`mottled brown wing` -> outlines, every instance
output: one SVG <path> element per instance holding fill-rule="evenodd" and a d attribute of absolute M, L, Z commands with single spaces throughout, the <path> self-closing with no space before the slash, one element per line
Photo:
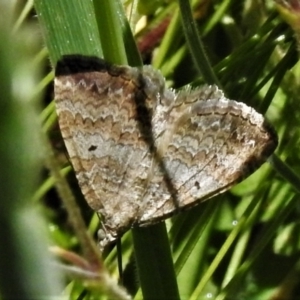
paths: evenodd
<path fill-rule="evenodd" d="M 137 118 L 136 99 L 144 99 L 140 72 L 136 68 L 122 67 L 114 67 L 97 58 L 77 56 L 66 56 L 57 63 L 55 82 L 55 97 L 59 123 L 66 147 L 84 197 L 90 206 L 101 215 L 103 219 L 105 243 L 115 238 L 129 228 L 135 222 L 140 210 L 141 200 L 144 193 L 144 186 L 153 160 L 147 143 L 142 137 Z"/>
<path fill-rule="evenodd" d="M 164 219 L 181 210 L 224 191 L 259 167 L 277 146 L 276 134 L 266 125 L 262 116 L 244 104 L 225 99 L 221 91 L 214 87 L 207 87 L 178 93 L 166 88 L 164 80 L 160 73 L 147 66 L 141 71 L 136 68 L 113 66 L 98 58 L 78 56 L 65 56 L 58 64 L 56 69 L 55 90 L 56 105 L 62 134 L 81 189 L 89 205 L 103 217 L 103 234 L 102 247 L 112 241 L 132 226 L 145 226 Z"/>

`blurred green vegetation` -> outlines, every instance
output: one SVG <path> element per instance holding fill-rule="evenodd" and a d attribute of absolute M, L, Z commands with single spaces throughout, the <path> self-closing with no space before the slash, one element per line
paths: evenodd
<path fill-rule="evenodd" d="M 69 165 L 59 131 L 53 102 L 52 67 L 62 54 L 75 53 L 100 56 L 116 63 L 139 65 L 141 60 L 161 70 L 170 87 L 179 88 L 187 84 L 197 86 L 209 81 L 202 70 L 207 67 L 216 77 L 229 98 L 244 102 L 263 113 L 278 133 L 280 142 L 275 155 L 255 173 L 229 191 L 167 221 L 168 241 L 173 259 L 180 299 L 296 299 L 300 297 L 299 226 L 300 153 L 299 149 L 300 119 L 300 90 L 297 39 L 299 35 L 281 18 L 273 1 L 201 0 L 191 1 L 194 25 L 201 38 L 190 39 L 187 22 L 182 23 L 177 1 L 151 1 L 121 1 L 36 0 L 33 7 L 33 1 L 13 1 L 9 4 L 0 4 L 1 14 L 8 18 L 0 18 L 0 56 L 1 124 L 0 129 L 1 219 L 0 294 L 4 300 L 14 293 L 20 298 L 40 298 L 44 296 L 58 295 L 67 299 L 126 299 L 125 291 L 116 284 L 118 277 L 117 249 L 107 250 L 102 261 L 83 224 L 87 224 L 88 232 L 95 237 L 100 222 L 82 198 L 73 172 Z M 142 299 L 137 270 L 141 261 L 136 265 L 131 234 L 127 232 L 122 239 L 123 285 L 133 298 Z M 80 210 L 84 222 L 78 224 L 67 216 L 77 214 L 60 198 L 68 195 L 70 187 L 76 199 L 76 208 Z M 76 271 L 66 264 L 49 262 L 50 252 L 46 247 L 50 244 L 61 248 L 54 253 L 77 267 Z M 93 279 L 83 275 L 82 261 L 90 267 L 96 266 L 99 278 Z M 145 264 L 156 264 L 153 254 L 143 258 Z M 170 273 L 161 273 L 159 277 L 168 282 Z M 62 268 L 70 275 L 62 279 Z M 162 287 L 153 285 L 153 294 Z M 182 21 L 189 21 L 187 10 Z"/>

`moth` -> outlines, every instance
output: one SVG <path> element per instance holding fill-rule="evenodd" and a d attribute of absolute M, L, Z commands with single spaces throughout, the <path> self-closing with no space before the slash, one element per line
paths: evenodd
<path fill-rule="evenodd" d="M 90 207 L 102 216 L 102 238 L 100 242 L 101 247 L 106 246 L 134 226 L 147 226 L 167 218 L 176 213 L 191 207 L 228 189 L 255 171 L 273 152 L 277 145 L 277 135 L 261 114 L 243 103 L 227 99 L 221 90 L 214 86 L 206 86 L 195 89 L 188 88 L 181 91 L 176 91 L 166 87 L 165 80 L 160 72 L 147 65 L 142 68 L 113 65 L 99 58 L 76 55 L 66 55 L 58 61 L 55 72 L 55 100 L 60 128 L 70 159 L 83 194 Z"/>

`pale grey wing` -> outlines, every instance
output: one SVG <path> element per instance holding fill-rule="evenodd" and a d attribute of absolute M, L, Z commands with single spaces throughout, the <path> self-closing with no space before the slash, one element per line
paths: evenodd
<path fill-rule="evenodd" d="M 237 182 L 249 175 L 262 164 L 277 146 L 277 138 L 275 133 L 265 122 L 263 116 L 244 104 L 225 99 L 220 93 L 211 92 L 211 98 L 187 103 L 181 99 L 176 100 L 182 105 L 174 106 L 168 120 L 169 124 L 168 128 L 158 141 L 158 149 L 162 154 L 165 167 L 172 179 L 172 183 L 176 194 L 171 196 L 160 192 L 166 189 L 162 173 L 158 168 L 154 171 L 152 181 L 144 198 L 145 202 L 144 212 L 140 219 L 140 223 L 146 225 L 165 218 L 181 210 L 192 206 L 202 201 L 225 191 Z M 193 90 L 194 97 L 198 92 Z M 165 197 L 160 197 L 160 193 Z"/>
<path fill-rule="evenodd" d="M 152 162 L 147 145 L 138 129 L 136 114 L 135 98 L 139 92 L 139 71 L 134 68 L 128 68 L 122 67 L 111 69 L 105 65 L 98 65 L 103 62 L 97 59 L 91 63 L 86 58 L 79 56 L 62 59 L 56 71 L 55 88 L 56 104 L 61 131 L 73 166 L 83 194 L 86 200 L 91 207 L 102 215 L 107 241 L 113 240 L 117 235 L 124 233 L 134 222 L 140 207 L 140 201 Z M 94 64 L 88 69 L 90 63 Z"/>

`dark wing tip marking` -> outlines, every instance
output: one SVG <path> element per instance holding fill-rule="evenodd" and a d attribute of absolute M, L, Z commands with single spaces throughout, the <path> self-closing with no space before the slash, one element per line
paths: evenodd
<path fill-rule="evenodd" d="M 74 74 L 79 73 L 84 73 L 97 71 L 100 72 L 106 72 L 111 68 L 111 64 L 108 63 L 102 59 L 95 56 L 85 56 L 77 54 L 67 55 L 62 56 L 60 60 L 58 60 L 55 70 L 55 77 Z"/>
<path fill-rule="evenodd" d="M 273 126 L 269 124 L 265 119 L 262 126 L 264 130 L 269 133 L 269 140 L 262 154 L 262 156 L 266 157 L 267 158 L 274 152 L 278 145 L 278 137 L 277 133 L 273 127 Z"/>

